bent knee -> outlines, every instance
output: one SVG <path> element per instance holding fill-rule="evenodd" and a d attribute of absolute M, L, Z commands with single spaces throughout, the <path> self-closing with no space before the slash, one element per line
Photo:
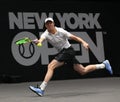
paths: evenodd
<path fill-rule="evenodd" d="M 54 70 L 55 68 L 53 64 L 48 64 L 48 67 L 47 68 L 51 70 Z"/>

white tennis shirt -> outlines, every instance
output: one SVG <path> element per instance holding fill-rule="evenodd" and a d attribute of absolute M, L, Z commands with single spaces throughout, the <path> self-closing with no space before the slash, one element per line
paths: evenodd
<path fill-rule="evenodd" d="M 72 34 L 62 28 L 58 27 L 55 27 L 57 31 L 55 34 L 52 34 L 47 31 L 49 30 L 47 30 L 41 34 L 41 38 L 45 38 L 48 42 L 58 50 L 58 52 L 62 50 L 63 48 L 67 48 L 71 46 L 71 45 L 68 40 L 71 35 Z"/>

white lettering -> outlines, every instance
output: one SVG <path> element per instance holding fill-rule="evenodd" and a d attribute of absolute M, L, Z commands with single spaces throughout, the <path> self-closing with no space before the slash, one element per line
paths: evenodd
<path fill-rule="evenodd" d="M 56 16 L 59 22 L 61 27 L 65 28 L 66 26 L 70 28 L 71 29 L 78 29 L 76 28 L 83 29 L 92 29 L 96 28 L 97 29 L 101 29 L 101 27 L 98 21 L 98 19 L 100 15 L 100 13 L 95 13 L 95 15 L 92 13 L 86 14 L 88 13 L 77 13 L 79 14 L 73 13 L 63 13 L 62 15 L 59 13 L 55 13 L 49 12 L 48 16 L 52 17 Z M 34 29 L 38 28 L 39 29 L 43 29 L 44 23 L 44 21 L 47 16 L 48 15 L 44 12 L 42 12 L 39 16 L 39 13 L 25 12 L 22 13 L 20 12 L 17 13 L 17 16 L 14 16 L 16 15 L 12 12 L 9 12 L 9 28 L 11 29 L 15 29 L 15 25 L 18 29 Z"/>

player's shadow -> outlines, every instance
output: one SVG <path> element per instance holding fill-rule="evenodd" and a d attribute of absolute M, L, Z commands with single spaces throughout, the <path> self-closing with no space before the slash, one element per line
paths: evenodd
<path fill-rule="evenodd" d="M 47 94 L 46 97 L 56 98 L 69 97 L 82 96 L 90 96 L 96 94 L 109 93 L 111 91 L 91 91 L 93 92 L 89 91 L 91 92 L 66 92 L 58 93 L 60 92 L 57 93 Z"/>

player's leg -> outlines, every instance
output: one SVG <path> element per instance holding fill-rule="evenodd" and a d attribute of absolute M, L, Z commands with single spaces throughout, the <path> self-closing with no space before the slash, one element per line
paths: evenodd
<path fill-rule="evenodd" d="M 81 64 L 74 64 L 74 70 L 81 74 L 82 75 L 84 75 L 88 73 L 88 72 L 92 72 L 92 71 L 96 70 L 96 66 L 94 65 L 89 65 L 85 67 Z"/>
<path fill-rule="evenodd" d="M 108 60 L 103 61 L 101 64 L 93 64 L 85 66 L 85 68 L 82 64 L 76 63 L 74 65 L 74 70 L 81 74 L 82 75 L 86 74 L 93 71 L 98 69 L 102 69 L 106 68 L 106 70 L 108 70 L 111 75 L 113 74 L 111 66 Z"/>
<path fill-rule="evenodd" d="M 52 78 L 54 71 L 54 69 L 59 67 L 63 65 L 64 63 L 65 62 L 60 62 L 55 59 L 54 58 L 48 66 L 47 72 L 45 76 L 44 81 L 47 82 Z"/>
<path fill-rule="evenodd" d="M 47 72 L 43 81 L 41 84 L 42 85 L 36 86 L 38 87 L 29 86 L 30 89 L 37 94 L 37 95 L 42 96 L 44 95 L 44 91 L 46 87 L 48 82 L 49 82 L 53 75 L 54 71 L 54 69 L 63 65 L 64 63 L 65 62 L 60 62 L 54 59 L 53 59 L 48 66 Z"/>

